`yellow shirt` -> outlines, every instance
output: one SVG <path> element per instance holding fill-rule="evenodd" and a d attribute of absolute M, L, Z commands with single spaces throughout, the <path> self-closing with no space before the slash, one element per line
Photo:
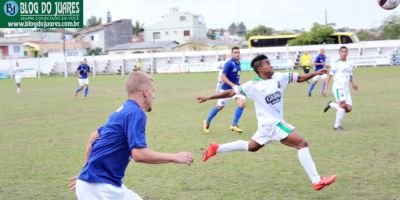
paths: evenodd
<path fill-rule="evenodd" d="M 303 54 L 300 58 L 300 66 L 303 66 L 310 67 L 312 62 L 312 59 L 310 54 Z"/>

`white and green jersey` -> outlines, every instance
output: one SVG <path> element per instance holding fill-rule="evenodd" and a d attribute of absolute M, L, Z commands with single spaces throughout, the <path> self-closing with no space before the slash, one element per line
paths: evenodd
<path fill-rule="evenodd" d="M 22 77 L 24 70 L 23 69 L 19 67 L 15 67 L 14 69 L 14 73 L 15 77 Z"/>
<path fill-rule="evenodd" d="M 265 80 L 261 78 L 256 78 L 247 82 L 239 87 L 239 90 L 235 93 L 240 93 L 252 99 L 255 103 L 255 107 L 256 115 L 258 122 L 258 127 L 268 126 L 272 126 L 276 125 L 280 121 L 284 122 L 283 109 L 283 97 L 284 91 L 289 83 L 293 82 L 297 82 L 298 74 L 291 72 L 285 73 L 274 73 L 271 79 Z"/>
<path fill-rule="evenodd" d="M 333 77 L 333 83 L 332 87 L 335 88 L 347 88 L 349 87 L 350 77 L 352 76 L 352 72 L 354 65 L 349 61 L 342 61 L 339 59 L 333 63 L 331 67 L 330 73 Z"/>

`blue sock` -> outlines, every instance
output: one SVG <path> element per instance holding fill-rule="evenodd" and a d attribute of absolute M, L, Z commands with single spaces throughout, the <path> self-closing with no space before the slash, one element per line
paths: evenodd
<path fill-rule="evenodd" d="M 310 87 L 308 93 L 311 94 L 316 84 L 317 83 L 313 82 Z"/>
<path fill-rule="evenodd" d="M 75 93 L 79 93 L 82 89 L 80 87 L 76 89 Z"/>
<path fill-rule="evenodd" d="M 217 108 L 218 107 L 213 107 L 207 119 L 207 124 L 211 124 L 210 123 L 215 116 L 216 116 L 219 111 Z"/>
<path fill-rule="evenodd" d="M 85 98 L 88 94 L 89 90 L 89 89 L 90 88 L 85 88 L 84 95 Z"/>
<path fill-rule="evenodd" d="M 233 124 L 231 125 L 237 126 L 239 120 L 241 116 L 244 109 L 244 108 L 238 106 L 236 109 L 234 117 Z"/>

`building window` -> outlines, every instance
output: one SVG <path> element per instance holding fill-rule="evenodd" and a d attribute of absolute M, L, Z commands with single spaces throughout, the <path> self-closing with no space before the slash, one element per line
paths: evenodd
<path fill-rule="evenodd" d="M 13 46 L 13 52 L 15 53 L 19 53 L 20 51 L 20 46 Z"/>
<path fill-rule="evenodd" d="M 180 16 L 180 21 L 185 21 L 186 20 L 186 16 Z"/>
<path fill-rule="evenodd" d="M 94 42 L 94 35 L 93 35 L 90 37 L 92 42 L 93 40 Z"/>
<path fill-rule="evenodd" d="M 161 39 L 161 35 L 160 32 L 153 32 L 153 39 Z"/>
<path fill-rule="evenodd" d="M 68 57 L 73 56 L 79 56 L 79 53 L 77 52 L 67 52 L 67 55 Z"/>
<path fill-rule="evenodd" d="M 184 36 L 190 36 L 190 30 L 184 30 Z"/>

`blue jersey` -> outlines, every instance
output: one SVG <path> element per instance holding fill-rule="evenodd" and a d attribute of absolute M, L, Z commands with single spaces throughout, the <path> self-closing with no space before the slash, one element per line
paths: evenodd
<path fill-rule="evenodd" d="M 90 67 L 86 64 L 81 64 L 77 69 L 77 70 L 81 76 L 82 79 L 84 79 L 88 78 L 88 75 L 90 71 Z"/>
<path fill-rule="evenodd" d="M 324 55 L 319 54 L 315 59 L 315 61 L 313 62 L 318 63 L 325 63 L 326 59 L 326 56 Z M 318 64 L 320 65 L 315 65 L 315 66 L 314 70 L 317 71 L 318 71 L 324 68 L 324 65 L 322 65 Z"/>
<path fill-rule="evenodd" d="M 233 83 L 237 85 L 239 85 L 240 77 L 240 73 L 241 69 L 240 66 L 240 62 L 238 61 L 236 62 L 233 58 L 231 59 L 225 63 L 223 70 L 223 74 Z M 229 85 L 224 82 L 221 87 L 222 90 L 227 90 L 232 89 L 230 85 Z"/>
<path fill-rule="evenodd" d="M 137 148 L 146 148 L 147 146 L 145 134 L 146 116 L 144 112 L 134 100 L 127 100 L 117 111 L 110 115 L 109 119 L 102 127 L 98 129 L 100 137 L 93 143 L 91 153 L 88 161 L 79 175 L 79 179 L 91 183 L 105 183 L 120 187 L 122 184 L 122 179 L 131 157 L 131 150 Z"/>

